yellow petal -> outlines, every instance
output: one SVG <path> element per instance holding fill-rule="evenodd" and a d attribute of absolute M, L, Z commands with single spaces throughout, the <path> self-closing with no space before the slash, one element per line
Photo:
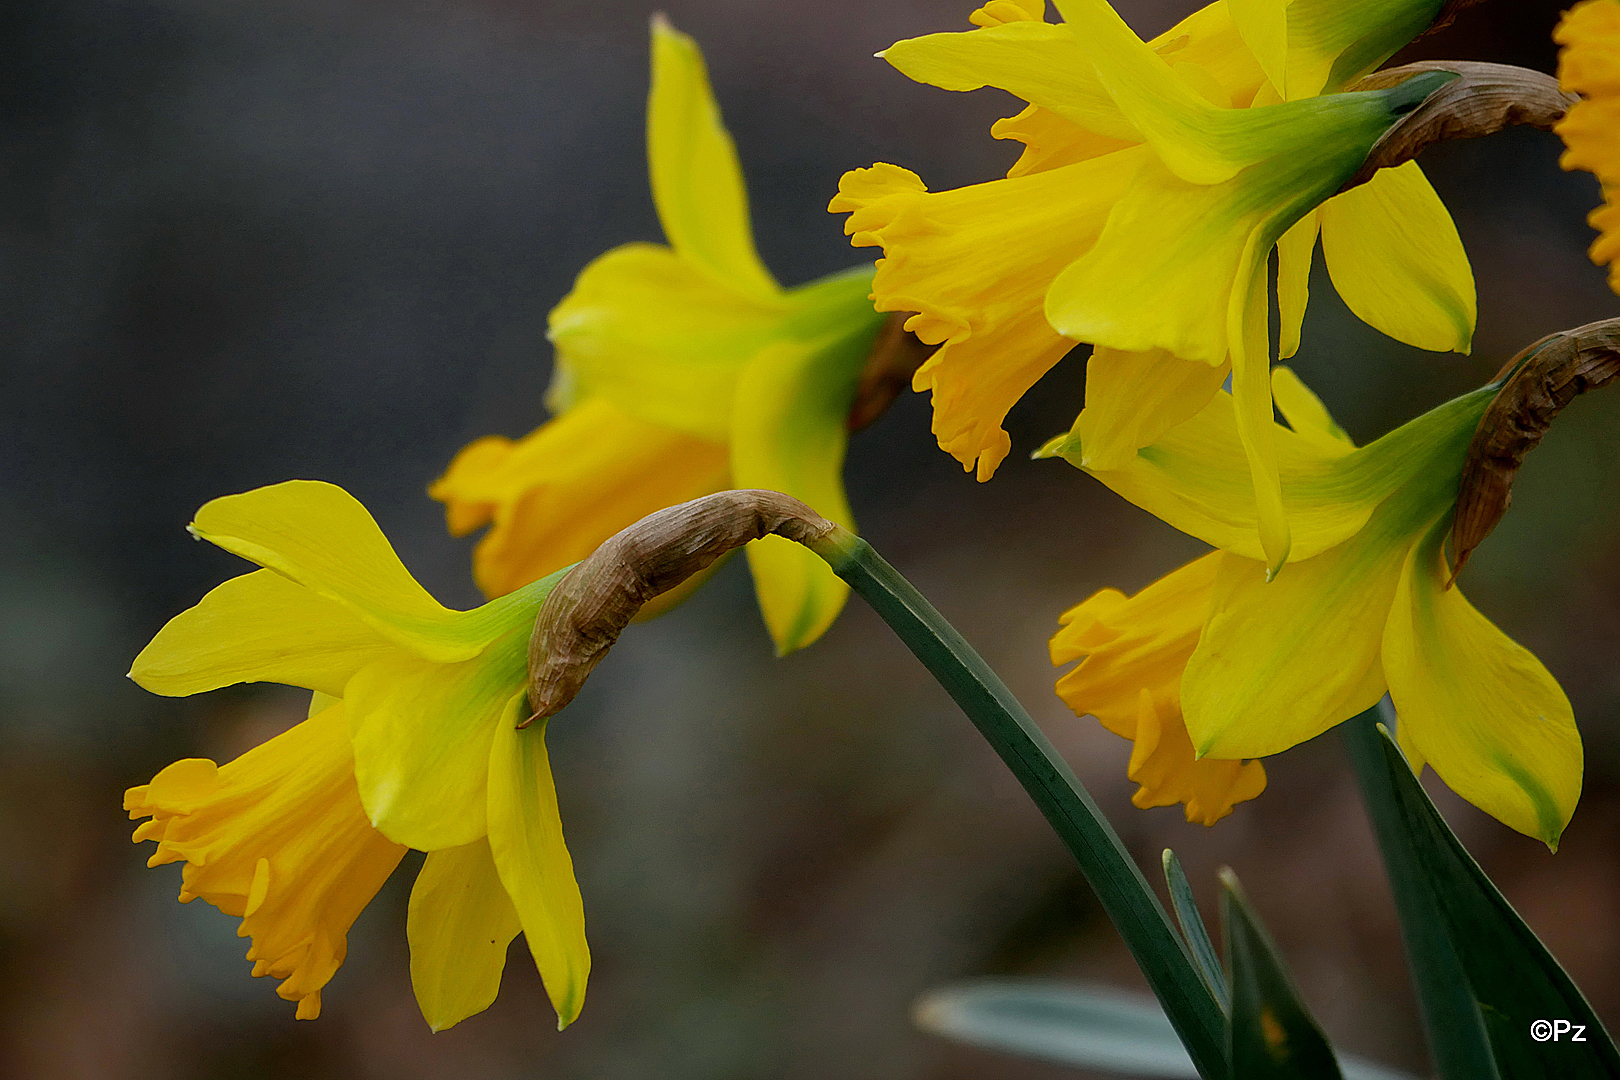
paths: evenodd
<path fill-rule="evenodd" d="M 652 19 L 652 78 L 647 121 L 648 155 L 654 200 L 666 237 L 681 256 L 727 287 L 760 300 L 770 300 L 779 290 L 754 249 L 748 213 L 747 195 L 734 145 L 724 126 L 709 85 L 702 54 L 691 38 L 673 29 L 661 15 Z"/>
<path fill-rule="evenodd" d="M 1449 402 L 1350 454 L 1277 425 L 1274 431 L 1286 510 L 1293 536 L 1292 561 L 1310 559 L 1347 539 L 1363 527 L 1376 506 L 1397 495 L 1437 514 L 1454 500 L 1464 452 L 1494 391 L 1484 388 Z M 1175 427 L 1119 470 L 1092 470 L 1098 479 L 1133 503 L 1205 542 L 1257 561 L 1265 558 L 1257 539 L 1258 520 L 1248 468 L 1237 434 L 1232 398 L 1223 391 L 1196 417 Z M 1041 454 L 1060 455 L 1079 465 L 1082 452 L 1068 435 L 1049 442 Z"/>
<path fill-rule="evenodd" d="M 1398 514 L 1378 514 L 1352 540 L 1293 566 L 1269 583 L 1262 563 L 1225 554 L 1215 585 L 1210 616 L 1186 669 L 1182 685 L 1182 708 L 1191 738 L 1201 754 L 1225 758 L 1263 757 L 1285 750 L 1372 706 L 1383 694 L 1383 685 L 1367 678 L 1377 666 L 1384 626 L 1410 541 L 1407 522 Z"/>
<path fill-rule="evenodd" d="M 1265 255 L 1271 245 L 1258 233 L 1251 236 L 1240 262 L 1228 312 L 1232 373 L 1232 394 L 1237 431 L 1247 460 L 1257 508 L 1259 542 L 1265 556 L 1268 575 L 1275 575 L 1288 559 L 1292 541 L 1291 528 L 1283 501 L 1270 375 L 1268 308 Z"/>
<path fill-rule="evenodd" d="M 989 2 L 969 14 L 969 21 L 980 26 L 991 26 L 1009 22 L 1032 21 L 1043 21 L 1045 12 L 1045 0 L 989 0 Z"/>
<path fill-rule="evenodd" d="M 247 958 L 254 962 L 253 975 L 280 978 L 279 996 L 298 1002 L 297 1018 L 312 1019 L 320 1013 L 321 991 L 345 958 L 347 930 L 400 861 L 406 848 L 390 842 L 368 824 L 354 784 L 347 726 L 341 704 L 328 708 L 222 767 L 204 759 L 186 759 L 160 772 L 150 784 L 129 789 L 124 804 L 131 818 L 152 817 L 138 829 L 135 838 L 159 841 L 149 866 L 185 860 L 180 901 L 200 898 L 242 921 L 238 934 L 253 939 Z"/>
<path fill-rule="evenodd" d="M 897 42 L 879 55 L 913 80 L 955 91 L 969 91 L 992 85 L 1045 108 L 1088 131 L 1118 139 L 1137 141 L 1141 138 L 1099 82 L 1085 53 L 1068 27 L 1033 21 L 1018 21 L 960 33 L 939 33 Z"/>
<path fill-rule="evenodd" d="M 1280 321 L 1279 358 L 1293 357 L 1299 347 L 1302 324 L 1308 301 L 1310 272 L 1318 231 L 1318 214 L 1314 212 L 1307 215 L 1286 231 L 1276 245 L 1278 256 L 1277 291 Z"/>
<path fill-rule="evenodd" d="M 1458 589 L 1444 587 L 1449 572 L 1442 553 L 1448 522 L 1443 519 L 1407 560 L 1383 638 L 1383 660 L 1404 743 L 1409 741 L 1452 790 L 1509 826 L 1554 847 L 1575 809 L 1582 783 L 1582 748 L 1570 705 L 1555 679 L 1530 652 L 1512 641 L 1469 604 Z"/>
<path fill-rule="evenodd" d="M 582 1007 L 590 965 L 582 902 L 563 835 L 544 736 L 544 722 L 519 731 L 514 725 L 521 718 L 522 695 L 518 696 L 497 729 L 489 760 L 489 844 L 499 876 L 518 913 L 524 936 L 563 1028 L 574 1020 Z"/>
<path fill-rule="evenodd" d="M 466 846 L 429 852 L 411 892 L 407 922 L 412 986 L 423 1015 L 434 1032 L 441 1031 L 491 1006 L 498 993 L 508 947 L 521 928 L 516 911 L 499 879 L 487 840 L 481 839 Z"/>
<path fill-rule="evenodd" d="M 1472 271 L 1452 218 L 1415 161 L 1377 172 L 1372 181 L 1326 201 L 1320 210 L 1324 260 L 1338 292 L 1355 315 L 1395 339 L 1425 349 L 1468 353 L 1475 325 L 1476 301 Z"/>
<path fill-rule="evenodd" d="M 1277 407 L 1292 428 L 1300 437 L 1330 454 L 1345 455 L 1356 449 L 1349 437 L 1333 419 L 1317 395 L 1306 386 L 1289 367 L 1279 366 L 1273 368 L 1271 374 L 1272 394 Z"/>
<path fill-rule="evenodd" d="M 1287 97 L 1288 37 L 1287 0 L 1228 0 L 1227 4 L 1233 21 L 1241 34 L 1244 42 L 1277 90 Z"/>
<path fill-rule="evenodd" d="M 359 668 L 400 649 L 343 605 L 335 603 L 270 570 L 261 570 L 229 580 L 213 590 L 193 607 L 171 619 L 135 659 L 129 676 L 146 690 L 169 696 L 185 696 L 240 682 L 274 681 L 340 696 L 347 681 Z"/>
<path fill-rule="evenodd" d="M 357 673 L 344 691 L 354 744 L 355 772 L 365 808 L 373 824 L 396 842 L 429 851 L 469 844 L 486 833 L 486 788 L 490 748 L 498 723 L 513 694 L 521 692 L 527 678 L 527 647 L 534 614 L 531 610 L 527 622 L 514 627 L 481 657 L 456 664 L 435 664 L 404 656 L 378 661 Z"/>
<path fill-rule="evenodd" d="M 1014 116 L 999 120 L 990 128 L 993 138 L 1019 141 L 1025 145 L 1024 151 L 1008 171 L 1007 176 L 1013 178 L 1076 163 L 1131 146 L 1133 142 L 1091 132 L 1047 109 L 1032 105 Z"/>
<path fill-rule="evenodd" d="M 824 342 L 782 342 L 762 350 L 745 370 L 738 391 L 739 406 L 732 444 L 733 474 L 738 487 L 778 490 L 805 502 L 823 516 L 854 529 L 853 517 L 845 495 L 842 476 L 850 404 L 877 324 L 873 321 Z M 819 557 L 805 547 L 777 536 L 748 543 L 746 550 L 761 610 L 780 656 L 816 641 L 834 620 L 848 597 L 848 587 Z"/>
<path fill-rule="evenodd" d="M 604 396 L 637 418 L 722 443 L 729 429 L 736 376 L 744 362 L 777 333 L 791 305 L 782 294 L 761 300 L 718 283 L 687 257 L 657 245 L 637 243 L 620 246 L 593 260 L 578 276 L 573 289 L 550 313 L 548 335 L 579 399 Z"/>
<path fill-rule="evenodd" d="M 289 481 L 210 501 L 198 511 L 191 530 L 195 535 L 294 580 L 324 598 L 344 605 L 381 634 L 426 658 L 445 661 L 466 659 L 479 653 L 502 629 L 490 611 L 455 612 L 443 607 L 412 578 L 371 516 L 359 502 L 336 485 L 313 481 Z"/>
<path fill-rule="evenodd" d="M 1070 337 L 1137 353 L 1159 348 L 1186 359 L 1219 366 L 1228 359 L 1227 313 L 1240 264 L 1251 235 L 1265 223 L 1267 207 L 1255 204 L 1243 189 L 1248 176 L 1214 186 L 1190 184 L 1149 159 L 1122 189 L 1095 244 L 1054 277 L 1044 303 L 1053 328 Z M 1131 150 L 1101 160 L 1123 158 Z"/>
<path fill-rule="evenodd" d="M 1168 430 L 1198 414 L 1221 388 L 1230 367 L 1183 360 L 1163 350 L 1129 352 L 1098 347 L 1086 363 L 1085 406 L 1071 430 L 1079 445 L 1083 468 L 1103 470 L 1126 468 L 1139 450 L 1158 441 Z"/>
<path fill-rule="evenodd" d="M 488 442 L 484 439 L 465 450 L 429 493 L 446 504 L 451 520 L 470 520 L 476 508 L 495 524 L 474 550 L 474 578 L 487 595 L 498 597 L 584 558 L 612 535 L 652 512 L 729 487 L 727 446 L 634 418 L 603 397 L 587 401 L 514 443 L 504 440 L 504 454 L 475 449 Z"/>
<path fill-rule="evenodd" d="M 1135 147 L 1047 172 L 930 194 L 912 172 L 884 165 L 845 174 L 830 210 L 852 213 L 844 228 L 856 246 L 883 245 L 886 257 L 879 262 L 872 289 L 878 311 L 918 311 L 905 325 L 927 343 L 942 345 L 916 373 L 913 386 L 933 393 L 934 431 L 942 448 L 987 480 L 1011 447 L 1001 423 L 1010 407 L 1074 344 L 1055 332 L 1042 313 L 1042 298 L 1056 273 L 1095 242 L 1112 202 L 1127 188 L 1145 152 Z"/>

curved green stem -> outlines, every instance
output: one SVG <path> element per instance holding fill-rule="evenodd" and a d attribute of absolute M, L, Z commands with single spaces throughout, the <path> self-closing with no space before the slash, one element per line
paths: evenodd
<path fill-rule="evenodd" d="M 984 660 L 916 589 L 865 542 L 842 529 L 809 545 L 881 616 L 953 698 L 1018 779 L 1079 863 L 1104 909 L 1121 934 L 1205 1080 L 1224 1080 L 1228 1072 L 1225 1058 L 1226 1018 L 1200 977 L 1187 950 L 1142 873 L 1102 813 L 1060 755 Z"/>

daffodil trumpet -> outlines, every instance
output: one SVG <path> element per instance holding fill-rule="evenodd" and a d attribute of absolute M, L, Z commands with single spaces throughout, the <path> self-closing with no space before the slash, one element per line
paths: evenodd
<path fill-rule="evenodd" d="M 1446 549 L 1472 447 L 1493 447 L 1489 425 L 1481 443 L 1475 438 L 1504 385 L 1497 382 L 1440 406 L 1364 447 L 1355 447 L 1313 393 L 1285 367 L 1273 371 L 1273 391 L 1287 425 L 1274 423 L 1283 501 L 1296 524 L 1294 562 L 1287 575 L 1269 581 L 1232 397 L 1223 391 L 1194 418 L 1169 431 L 1120 469 L 1093 469 L 1074 433 L 1053 440 L 1041 453 L 1074 462 L 1128 499 L 1217 549 L 1132 596 L 1107 588 L 1066 613 L 1052 643 L 1053 662 L 1082 661 L 1058 681 L 1058 693 L 1073 710 L 1136 742 L 1131 765 L 1140 805 L 1185 804 L 1189 819 L 1211 823 L 1264 788 L 1254 760 L 1278 753 L 1366 710 L 1388 692 L 1400 717 L 1400 747 L 1417 770 L 1428 764 L 1457 793 L 1511 827 L 1555 846 L 1576 805 L 1582 780 L 1582 748 L 1569 701 L 1546 667 L 1477 612 L 1455 587 Z M 1608 327 L 1573 332 L 1590 348 L 1565 350 L 1587 375 L 1616 366 Z M 1523 386 L 1548 385 L 1548 369 L 1530 357 Z"/>

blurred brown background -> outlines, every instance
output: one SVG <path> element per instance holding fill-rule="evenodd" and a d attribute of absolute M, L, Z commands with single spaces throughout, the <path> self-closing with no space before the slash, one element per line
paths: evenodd
<path fill-rule="evenodd" d="M 151 697 L 122 678 L 131 657 L 162 622 L 244 565 L 184 534 L 191 511 L 211 497 L 296 476 L 339 482 L 368 504 L 416 574 L 448 604 L 473 605 L 466 541 L 450 540 L 423 489 L 463 442 L 492 431 L 518 436 L 539 422 L 549 362 L 544 317 L 586 260 L 617 242 L 659 238 L 643 169 L 647 3 L 550 0 L 14 0 L 0 8 L 0 816 L 0 1075 L 32 1078 L 477 1077 L 860 1080 L 1042 1078 L 1076 1074 L 945 1044 L 910 1028 L 907 1005 L 923 989 L 969 974 L 1056 974 L 1140 987 L 1128 956 L 1054 838 L 951 703 L 858 601 L 817 647 L 774 661 L 740 559 L 673 616 L 632 630 L 551 735 L 565 819 L 587 901 L 596 965 L 584 1018 L 561 1035 L 520 946 L 494 1009 L 432 1036 L 410 998 L 403 929 L 411 860 L 357 924 L 319 1021 L 299 1024 L 268 980 L 250 980 L 233 921 L 202 904 L 177 906 L 178 868 L 147 869 L 118 807 L 121 792 L 181 755 L 230 757 L 302 716 L 299 693 L 251 686 L 182 701 Z M 1060 462 L 1027 462 L 1020 453 L 1068 425 L 1081 400 L 1082 357 L 1057 368 L 1010 419 L 1017 451 L 992 483 L 979 486 L 931 443 L 926 402 L 912 394 L 851 445 L 849 487 L 866 534 L 981 648 L 1065 751 L 1145 865 L 1174 845 L 1207 902 L 1218 865 L 1233 864 L 1286 950 L 1306 996 L 1342 1046 L 1414 1070 L 1425 1061 L 1382 872 L 1333 735 L 1268 761 L 1271 789 L 1210 831 L 1128 805 L 1127 746 L 1057 702 L 1044 647 L 1059 612 L 1103 585 L 1139 588 L 1198 548 Z M 1620 391 L 1576 402 L 1527 465 L 1510 515 L 1463 578 L 1474 603 L 1545 660 L 1573 698 L 1589 753 L 1585 799 L 1557 856 L 1444 795 L 1453 824 L 1609 1018 L 1620 1023 L 1620 534 Z M 884 159 L 916 169 L 936 188 L 991 178 L 1016 154 L 986 131 L 1013 103 L 993 89 L 961 96 L 913 84 L 870 55 L 899 37 L 965 27 L 972 0 L 669 1 L 665 10 L 701 43 L 747 171 L 764 258 L 789 285 L 859 261 L 824 208 L 842 170 Z M 1584 256 L 1594 180 L 1558 171 L 1553 135 L 1515 131 L 1427 151 L 1422 162 L 1452 209 L 1478 274 L 1481 316 L 1473 357 L 1425 355 L 1382 338 L 1346 313 L 1319 267 L 1299 369 L 1361 440 L 1488 378 L 1509 354 L 1545 332 L 1616 314 L 1620 304 Z M 1411 51 L 1552 67 L 1557 2 L 1492 0 Z M 1144 36 L 1191 11 L 1191 0 L 1120 2 Z"/>

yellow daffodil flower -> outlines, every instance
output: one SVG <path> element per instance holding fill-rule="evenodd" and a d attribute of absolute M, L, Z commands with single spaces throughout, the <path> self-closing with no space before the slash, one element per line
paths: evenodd
<path fill-rule="evenodd" d="M 1027 144 L 1005 180 L 932 193 L 913 172 L 883 164 L 845 174 L 830 210 L 851 213 L 845 227 L 856 246 L 883 246 L 873 291 L 877 309 L 918 312 L 905 324 L 925 342 L 942 344 L 913 380 L 917 390 L 932 390 L 939 444 L 986 480 L 1011 448 L 1001 424 L 1009 408 L 1078 340 L 1095 344 L 1082 420 L 1088 454 L 1099 467 L 1117 464 L 1202 407 L 1232 372 L 1257 495 L 1267 560 L 1274 571 L 1289 555 L 1289 526 L 1281 512 L 1269 426 L 1266 265 L 1273 246 L 1278 250 L 1282 353 L 1297 348 L 1309 268 L 1319 229 L 1328 269 L 1342 297 L 1360 317 L 1394 337 L 1426 348 L 1468 350 L 1475 320 L 1472 274 L 1449 215 L 1415 163 L 1380 172 L 1370 183 L 1335 196 L 1382 132 L 1447 76 L 1421 76 L 1382 94 L 1336 92 L 1384 60 L 1434 16 L 1438 0 L 1346 4 L 1315 0 L 1220 0 L 1144 44 L 1103 0 L 1056 0 L 1064 23 L 1046 24 L 1039 0 L 996 0 L 973 13 L 978 30 L 899 41 L 882 55 L 909 77 L 956 91 L 999 86 L 1031 103 L 992 132 Z"/>
<path fill-rule="evenodd" d="M 475 578 L 487 595 L 500 595 L 583 557 L 616 531 L 658 509 L 730 487 L 766 487 L 796 496 L 825 516 L 854 528 L 841 477 L 848 415 L 864 359 L 881 320 L 868 299 L 872 269 L 865 266 L 790 290 L 777 285 L 754 250 L 741 167 L 710 90 L 701 54 L 694 42 L 655 17 L 647 133 L 652 192 L 669 246 L 631 242 L 589 263 L 550 318 L 550 337 L 556 347 L 556 375 L 549 399 L 557 417 L 519 441 L 489 436 L 466 447 L 430 492 L 447 505 L 449 528 L 458 536 L 493 523 L 474 554 Z M 747 546 L 760 607 L 780 654 L 808 645 L 826 630 L 847 598 L 848 588 L 813 553 L 775 536 Z"/>
<path fill-rule="evenodd" d="M 541 723 L 522 730 L 529 633 L 555 575 L 468 612 L 444 609 L 411 577 L 365 508 L 333 484 L 294 481 L 214 500 L 198 510 L 191 532 L 264 568 L 224 583 L 166 625 L 136 659 L 129 675 L 154 693 L 180 697 L 242 682 L 279 682 L 314 690 L 310 718 L 223 766 L 197 758 L 179 760 L 125 795 L 131 818 L 149 817 L 134 838 L 159 842 L 149 865 L 185 860 L 181 902 L 199 897 L 243 921 L 238 934 L 252 938 L 253 974 L 277 976 L 280 996 L 297 1001 L 299 1019 L 318 1016 L 321 990 L 343 961 L 348 928 L 410 847 L 429 852 L 411 895 L 408 924 L 413 985 L 425 1019 L 438 1031 L 488 1007 L 497 995 L 507 947 L 521 929 L 563 1026 L 579 1014 L 590 964 L 579 892 L 563 838 Z"/>
<path fill-rule="evenodd" d="M 1059 686 L 1077 713 L 1116 710 L 1104 722 L 1120 732 L 1128 726 L 1118 715 L 1129 691 L 1146 689 L 1166 731 L 1182 722 L 1200 769 L 1231 769 L 1236 761 L 1279 753 L 1374 705 L 1387 690 L 1400 717 L 1398 740 L 1416 770 L 1429 763 L 1453 790 L 1506 824 L 1554 846 L 1575 807 L 1581 786 L 1582 750 L 1570 705 L 1558 684 L 1534 656 L 1501 633 L 1451 585 L 1444 550 L 1467 448 L 1495 385 L 1436 408 L 1363 448 L 1355 448 L 1312 393 L 1285 367 L 1273 370 L 1275 400 L 1290 426 L 1274 425 L 1283 499 L 1295 524 L 1296 561 L 1287 574 L 1268 584 L 1263 552 L 1255 538 L 1257 511 L 1232 397 L 1222 391 L 1193 419 L 1168 431 L 1119 470 L 1090 467 L 1073 433 L 1048 443 L 1042 454 L 1064 456 L 1143 508 L 1221 550 L 1177 571 L 1130 600 L 1105 590 L 1069 614 L 1071 627 L 1087 618 L 1111 627 L 1108 634 L 1061 629 L 1052 646 L 1059 660 L 1132 648 L 1122 671 L 1080 667 Z M 1165 794 L 1177 797 L 1205 778 L 1182 757 Z M 1225 788 L 1228 801 L 1252 797 L 1261 778 Z M 1206 818 L 1223 808 L 1201 804 Z"/>
<path fill-rule="evenodd" d="M 1620 0 L 1585 0 L 1567 11 L 1553 36 L 1561 46 L 1558 74 L 1563 89 L 1583 96 L 1555 128 L 1567 146 L 1559 162 L 1566 169 L 1579 169 L 1595 173 L 1602 186 L 1606 204 L 1591 213 L 1588 220 L 1600 234 L 1589 250 L 1594 264 L 1611 266 L 1609 283 L 1620 294 Z"/>

